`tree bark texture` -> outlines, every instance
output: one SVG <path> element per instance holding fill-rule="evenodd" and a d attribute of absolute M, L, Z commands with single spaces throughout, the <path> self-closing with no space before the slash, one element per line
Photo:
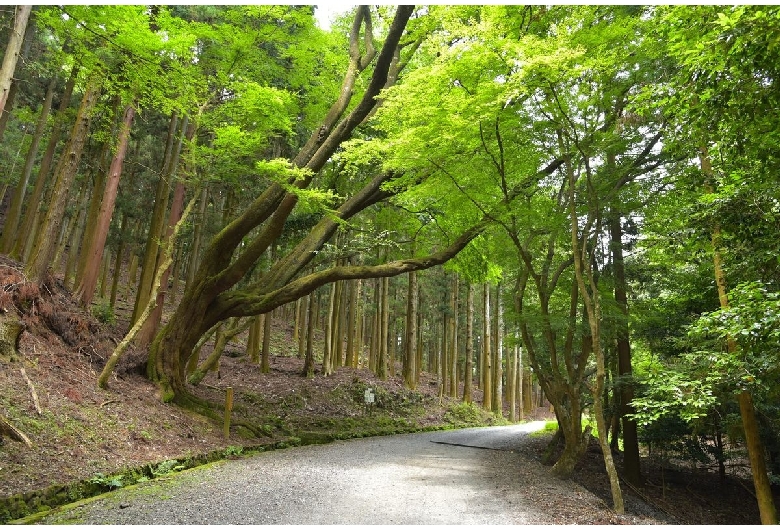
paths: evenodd
<path fill-rule="evenodd" d="M 32 8 L 30 5 L 15 6 L 15 12 L 14 23 L 5 52 L 2 64 L 0 68 L 0 115 L 4 113 L 9 90 L 10 89 L 28 22 Z"/>
<path fill-rule="evenodd" d="M 174 113 L 170 120 L 162 169 L 157 185 L 154 206 L 146 242 L 141 271 L 141 277 L 138 284 L 135 303 L 131 323 L 135 323 L 142 310 L 146 305 L 150 296 L 151 286 L 157 266 L 159 243 L 163 236 L 165 215 L 167 208 L 171 177 L 173 173 L 173 160 L 176 156 L 176 145 L 175 138 L 178 125 L 178 116 Z"/>
<path fill-rule="evenodd" d="M 70 77 L 66 83 L 54 121 L 47 146 L 41 161 L 33 190 L 28 200 L 28 207 L 23 216 L 11 252 L 11 257 L 18 260 L 27 261 L 32 246 L 39 217 L 39 209 L 41 205 L 47 179 L 63 127 L 67 112 L 78 75 L 79 68 L 75 65 L 71 70 Z"/>
<path fill-rule="evenodd" d="M 131 128 L 135 113 L 134 105 L 128 105 L 125 109 L 117 141 L 116 150 L 110 166 L 96 223 L 94 235 L 89 248 L 81 250 L 87 254 L 87 264 L 80 282 L 76 289 L 75 296 L 83 306 L 89 307 L 93 298 L 97 281 L 98 271 L 103 253 L 116 200 L 124 160 L 127 150 Z"/>
<path fill-rule="evenodd" d="M 466 304 L 466 310 L 465 359 L 464 381 L 463 402 L 467 403 L 471 403 L 473 399 L 473 359 L 474 355 L 473 340 L 474 298 L 473 285 L 469 281 L 467 285 Z"/>
<path fill-rule="evenodd" d="M 41 140 L 44 134 L 52 104 L 56 82 L 56 78 L 49 83 L 29 149 L 27 153 L 23 170 L 10 204 L 3 227 L 2 237 L 0 241 L 0 251 L 9 254 L 16 239 L 20 237 L 18 230 L 25 198 L 29 181 L 36 158 Z M 36 208 L 36 204 L 30 204 L 29 209 Z"/>
<path fill-rule="evenodd" d="M 100 83 L 97 77 L 93 76 L 88 83 L 67 145 L 61 155 L 55 171 L 55 179 L 52 196 L 52 201 L 43 220 L 32 255 L 27 265 L 27 274 L 30 279 L 40 280 L 52 264 L 52 260 L 61 226 L 69 193 L 76 175 L 85 143 L 88 135 L 91 114 L 97 101 L 100 90 Z"/>
<path fill-rule="evenodd" d="M 610 231 L 615 283 L 615 300 L 620 310 L 624 320 L 620 321 L 617 333 L 618 373 L 621 380 L 617 392 L 620 398 L 620 418 L 622 423 L 623 441 L 623 470 L 626 480 L 636 486 L 641 485 L 642 481 L 636 421 L 627 417 L 635 411 L 631 405 L 634 395 L 632 381 L 625 381 L 632 377 L 631 352 L 628 328 L 628 311 L 627 294 L 622 239 L 622 229 L 619 215 L 613 213 L 610 218 Z"/>
<path fill-rule="evenodd" d="M 418 319 L 418 313 L 419 295 L 417 277 L 417 273 L 413 271 L 408 274 L 408 285 L 407 306 L 404 361 L 404 384 L 407 389 L 415 390 L 417 383 L 417 373 L 419 369 L 417 362 L 418 355 L 417 351 L 418 335 L 417 323 Z"/>
<path fill-rule="evenodd" d="M 492 324 L 490 306 L 490 286 L 486 282 L 483 287 L 483 324 L 482 363 L 483 370 L 482 379 L 483 401 L 483 408 L 488 411 L 493 411 L 493 363 L 491 347 L 492 346 L 491 331 Z"/>

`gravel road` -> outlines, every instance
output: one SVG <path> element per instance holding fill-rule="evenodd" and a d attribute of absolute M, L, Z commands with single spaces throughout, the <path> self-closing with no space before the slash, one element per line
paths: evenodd
<path fill-rule="evenodd" d="M 641 524 L 659 523 L 651 515 L 616 518 L 603 502 L 576 483 L 556 479 L 531 456 L 522 451 L 527 432 L 540 429 L 544 422 L 519 425 L 378 437 L 279 450 L 193 469 L 123 490 L 78 507 L 57 511 L 40 522 L 46 524 L 65 522 L 83 524 L 495 524 L 585 524 L 589 522 Z"/>

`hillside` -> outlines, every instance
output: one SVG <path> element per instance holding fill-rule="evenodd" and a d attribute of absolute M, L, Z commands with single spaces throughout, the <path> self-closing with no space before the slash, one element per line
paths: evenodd
<path fill-rule="evenodd" d="M 0 261 L 1 305 L 3 323 L 21 322 L 23 327 L 14 352 L 7 348 L 0 354 L 0 414 L 33 442 L 31 448 L 4 435 L 0 450 L 0 499 L 84 480 L 99 486 L 109 485 L 113 476 L 149 463 L 158 464 L 177 459 L 176 468 L 252 449 L 325 441 L 329 439 L 393 433 L 450 425 L 483 425 L 496 419 L 475 409 L 459 407 L 457 402 L 439 399 L 435 379 L 423 373 L 418 392 L 406 391 L 399 376 L 382 382 L 367 370 L 340 369 L 330 377 L 301 378 L 303 360 L 278 354 L 291 344 L 291 327 L 276 321 L 272 336 L 271 373 L 264 374 L 248 360 L 239 344 L 230 345 L 217 372 L 208 374 L 195 393 L 216 403 L 224 403 L 227 387 L 234 387 L 234 405 L 229 439 L 224 438 L 222 424 L 160 401 L 156 388 L 143 377 L 144 351 L 128 351 L 119 363 L 107 390 L 98 389 L 96 379 L 116 343 L 122 338 L 123 322 L 109 327 L 76 306 L 59 280 L 51 278 L 40 286 L 25 281 L 18 264 L 4 258 Z M 363 402 L 364 390 L 370 387 L 376 393 L 376 405 L 368 413 Z"/>
<path fill-rule="evenodd" d="M 121 361 L 107 391 L 96 388 L 96 377 L 121 336 L 123 324 L 108 327 L 77 307 L 59 281 L 50 277 L 42 286 L 26 282 L 17 263 L 0 259 L 0 307 L 3 323 L 23 323 L 15 352 L 0 340 L 0 414 L 31 439 L 31 448 L 6 436 L 0 446 L 0 522 L 10 521 L 26 513 L 217 459 L 295 444 L 325 442 L 331 439 L 376 435 L 458 426 L 486 425 L 502 421 L 473 407 L 439 397 L 435 378 L 423 373 L 417 392 L 406 391 L 399 376 L 381 382 L 368 370 L 339 369 L 332 377 L 301 378 L 302 360 L 286 355 L 291 341 L 291 326 L 275 321 L 271 373 L 263 374 L 246 357 L 240 344 L 233 344 L 221 361 L 219 372 L 209 374 L 195 392 L 215 402 L 223 402 L 228 385 L 234 387 L 235 399 L 231 437 L 224 438 L 222 424 L 160 401 L 155 387 L 142 376 L 144 352 L 131 350 Z M 749 485 L 732 480 L 720 485 L 707 471 L 685 469 L 672 471 L 648 466 L 648 485 L 641 491 L 625 488 L 625 495 L 653 503 L 681 522 L 699 524 L 759 522 L 754 502 L 744 503 Z M 609 492 L 599 449 L 592 444 L 575 478 L 609 504 Z M 363 403 L 363 391 L 370 386 L 378 396 L 376 406 L 368 412 Z M 535 451 L 540 459 L 550 436 L 538 437 Z M 541 409 L 531 416 L 536 419 L 549 416 L 549 410 Z M 243 421 L 252 427 L 252 431 L 240 425 Z"/>

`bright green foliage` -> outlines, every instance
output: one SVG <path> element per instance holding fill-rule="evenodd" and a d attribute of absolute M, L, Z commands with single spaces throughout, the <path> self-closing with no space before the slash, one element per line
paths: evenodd
<path fill-rule="evenodd" d="M 605 6 L 437 5 L 421 8 L 405 26 L 399 80 L 381 94 L 379 110 L 365 118 L 316 174 L 296 168 L 291 161 L 322 121 L 337 96 L 347 64 L 351 14 L 336 22 L 329 33 L 316 28 L 312 6 L 260 5 L 44 6 L 37 10 L 40 56 L 27 67 L 43 79 L 78 64 L 81 72 L 73 100 L 75 107 L 87 76 L 100 72 L 104 95 L 93 118 L 87 165 L 77 184 L 94 177 L 101 145 L 115 138 L 113 107 L 135 103 L 138 111 L 128 158 L 134 186 L 123 183 L 116 210 L 129 221 L 120 236 L 117 214 L 109 243 L 144 241 L 151 197 L 161 172 L 167 124 L 173 113 L 198 128 L 175 177 L 207 191 L 202 213 L 183 232 L 181 262 L 193 267 L 191 234 L 202 230 L 201 253 L 208 239 L 270 187 L 294 194 L 297 200 L 273 245 L 278 260 L 378 175 L 391 175 L 362 211 L 338 222 L 337 236 L 310 251 L 312 271 L 337 262 L 367 265 L 426 255 L 446 247 L 471 227 L 485 221 L 484 230 L 446 266 L 470 283 L 501 282 L 506 288 L 507 329 L 524 331 L 523 348 L 556 404 L 578 412 L 591 404 L 592 356 L 587 350 L 591 331 L 574 282 L 570 206 L 574 209 L 576 236 L 595 280 L 590 294 L 601 301 L 600 339 L 613 366 L 617 323 L 626 322 L 614 299 L 615 275 L 608 243 L 608 220 L 619 219 L 624 231 L 632 348 L 645 354 L 635 367 L 637 417 L 647 442 L 692 447 L 690 454 L 704 454 L 692 439 L 701 434 L 732 432 L 732 394 L 747 387 L 755 394 L 768 433 L 780 414 L 771 405 L 780 386 L 777 371 L 780 260 L 779 123 L 780 9 L 776 6 Z M 24 89 L 3 139 L 3 183 L 17 179 L 45 83 L 31 83 L 24 72 Z M 432 272 L 419 277 L 425 308 L 445 315 L 451 277 Z M 730 308 L 720 310 L 712 272 L 712 237 L 716 227 L 730 289 Z M 374 46 L 380 47 L 395 7 L 371 6 Z M 372 73 L 371 64 L 356 78 L 348 114 L 365 89 Z M 265 250 L 244 282 L 264 283 L 258 275 L 273 266 Z M 707 179 L 700 169 L 701 149 L 714 167 Z M 738 344 L 736 354 L 726 354 L 725 340 L 730 337 Z M 266 230 L 270 216 L 254 225 L 252 235 Z M 362 54 L 368 46 L 362 36 L 355 44 Z"/>
<path fill-rule="evenodd" d="M 778 43 L 775 37 L 780 24 L 780 10 L 775 6 L 679 6 L 657 9 L 658 30 L 668 44 L 669 75 L 649 87 L 654 107 L 663 112 L 671 124 L 665 143 L 690 161 L 669 173 L 666 185 L 674 192 L 663 194 L 648 218 L 644 255 L 636 263 L 652 263 L 640 287 L 645 298 L 639 302 L 651 312 L 638 314 L 637 325 L 654 352 L 662 353 L 670 366 L 645 380 L 647 396 L 636 401 L 648 421 L 672 410 L 688 420 L 712 412 L 714 404 L 729 401 L 731 393 L 746 387 L 762 396 L 778 382 L 774 364 L 777 275 L 778 267 L 778 213 L 776 136 L 778 130 L 777 101 Z M 712 235 L 714 225 L 721 231 L 720 252 L 724 259 L 729 285 L 729 309 L 719 309 L 712 273 Z M 697 159 L 699 147 L 706 147 L 714 172 L 709 193 Z M 738 344 L 737 354 L 726 355 L 725 340 L 729 336 Z M 689 337 L 684 334 L 687 324 L 693 324 Z"/>
<path fill-rule="evenodd" d="M 762 284 L 754 282 L 737 285 L 730 293 L 730 307 L 703 314 L 691 329 L 692 338 L 705 345 L 708 338 L 714 339 L 716 348 L 709 351 L 705 350 L 696 353 L 706 356 L 714 373 L 720 373 L 722 378 L 736 391 L 749 388 L 762 394 L 769 390 L 768 385 L 779 377 L 780 357 L 780 295 L 776 292 L 771 292 Z M 733 340 L 738 347 L 734 355 L 724 351 L 723 346 L 727 340 Z"/>

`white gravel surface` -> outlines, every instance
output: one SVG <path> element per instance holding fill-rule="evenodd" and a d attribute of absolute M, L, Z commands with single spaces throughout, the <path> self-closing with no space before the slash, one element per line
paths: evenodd
<path fill-rule="evenodd" d="M 585 524 L 595 519 L 616 518 L 602 501 L 574 482 L 555 479 L 548 469 L 522 451 L 527 432 L 541 428 L 539 423 L 380 437 L 285 449 L 201 467 L 122 490 L 82 506 L 58 510 L 42 521 L 45 525 L 62 522 L 89 524 L 384 524 L 393 525 L 426 524 Z M 651 524 L 660 522 L 650 517 L 626 516 L 623 524 Z"/>

